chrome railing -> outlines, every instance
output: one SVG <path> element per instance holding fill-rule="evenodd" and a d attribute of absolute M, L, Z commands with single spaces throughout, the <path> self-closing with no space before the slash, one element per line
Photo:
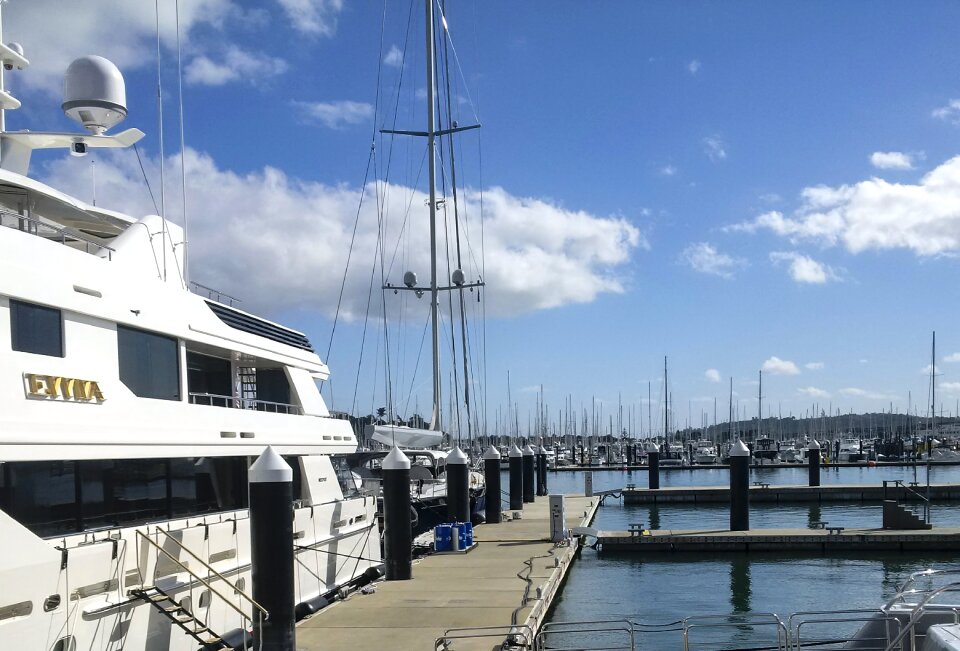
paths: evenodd
<path fill-rule="evenodd" d="M 796 612 L 790 615 L 787 625 L 790 633 L 791 650 L 800 651 L 805 648 L 812 648 L 820 650 L 845 649 L 850 642 L 856 640 L 858 649 L 862 651 L 883 651 L 892 638 L 900 632 L 901 622 L 897 617 L 890 615 L 885 616 L 874 609 L 852 609 L 852 610 Z M 857 624 L 852 635 L 838 633 L 837 628 L 846 624 Z M 883 623 L 882 634 L 878 631 L 871 633 L 866 627 L 870 622 Z M 827 631 L 816 635 L 816 627 L 828 627 Z"/>
<path fill-rule="evenodd" d="M 194 281 L 190 281 L 190 290 L 194 293 L 198 295 L 228 306 L 232 307 L 236 304 L 242 302 L 241 299 L 237 298 L 219 290 L 215 289 Z"/>
<path fill-rule="evenodd" d="M 760 629 L 773 629 L 776 634 L 775 643 L 764 636 L 759 639 L 751 638 L 749 642 L 760 641 L 766 644 L 765 649 L 780 651 L 790 651 L 789 631 L 781 619 L 774 613 L 744 613 L 740 614 L 700 615 L 688 617 L 682 621 L 682 641 L 684 651 L 712 649 L 725 649 L 729 647 L 728 641 L 722 636 L 716 636 L 711 639 L 696 641 L 692 639 L 694 631 L 701 635 L 708 630 L 717 633 L 718 629 L 734 629 L 744 634 L 755 634 Z M 742 645 L 745 641 L 741 639 L 737 643 Z"/>
<path fill-rule="evenodd" d="M 205 393 L 189 392 L 189 400 L 191 404 L 262 411 L 273 413 L 279 413 L 299 415 L 303 414 L 302 408 L 298 405 L 224 395 Z"/>
<path fill-rule="evenodd" d="M 82 243 L 87 253 L 95 254 L 104 251 L 108 260 L 112 259 L 114 249 L 75 230 L 55 225 L 29 215 L 24 215 L 0 210 L 0 225 L 31 234 L 53 241 L 58 241 L 62 244 Z"/>
<path fill-rule="evenodd" d="M 627 620 L 599 620 L 597 621 L 567 622 L 553 622 L 545 624 L 537 635 L 535 641 L 535 648 L 542 651 L 636 651 L 636 633 L 633 623 Z"/>

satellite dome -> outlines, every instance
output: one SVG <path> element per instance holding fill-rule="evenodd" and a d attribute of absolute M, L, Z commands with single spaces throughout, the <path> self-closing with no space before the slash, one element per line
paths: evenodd
<path fill-rule="evenodd" d="M 111 62 L 103 57 L 92 55 L 75 59 L 66 70 L 64 81 L 64 98 L 62 109 L 68 117 L 79 122 L 93 134 L 101 134 L 124 119 L 127 114 L 124 80 L 118 68 Z"/>
<path fill-rule="evenodd" d="M 417 282 L 417 276 L 415 272 L 411 271 L 406 271 L 403 277 L 403 281 L 406 286 L 410 288 L 416 286 Z"/>
<path fill-rule="evenodd" d="M 452 281 L 455 286 L 460 286 L 464 284 L 465 280 L 464 272 L 460 269 L 455 269 L 452 274 Z"/>

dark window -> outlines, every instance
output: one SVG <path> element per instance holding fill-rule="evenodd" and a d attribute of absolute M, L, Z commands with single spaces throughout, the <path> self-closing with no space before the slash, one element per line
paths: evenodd
<path fill-rule="evenodd" d="M 64 357 L 62 318 L 60 310 L 10 299 L 11 332 L 12 350 L 59 357 Z"/>
<path fill-rule="evenodd" d="M 232 383 L 231 364 L 229 360 L 188 351 L 187 355 L 188 385 L 188 392 L 192 394 L 210 394 L 220 396 L 233 396 Z M 201 404 L 205 404 L 202 400 Z"/>
<path fill-rule="evenodd" d="M 256 369 L 256 381 L 257 399 L 261 401 L 284 404 L 290 404 L 290 388 L 284 369 Z M 257 408 L 265 408 L 269 410 L 266 406 L 261 406 Z"/>
<path fill-rule="evenodd" d="M 77 505 L 77 486 L 74 461 L 45 461 L 40 462 L 9 462 L 2 464 L 3 482 L 0 491 L 2 498 L 0 502 L 5 510 L 22 524 L 41 537 L 70 533 L 78 530 L 79 525 Z"/>
<path fill-rule="evenodd" d="M 174 517 L 218 511 L 218 505 L 214 488 L 213 467 L 212 458 L 189 459 L 172 459 L 170 472 L 172 511 Z"/>
<path fill-rule="evenodd" d="M 101 460 L 80 462 L 81 475 L 82 515 L 85 529 L 121 525 L 167 517 L 167 468 L 165 459 L 135 459 L 131 460 Z"/>
<path fill-rule="evenodd" d="M 127 327 L 118 325 L 118 347 L 120 379 L 137 397 L 171 400 L 180 400 L 180 377 L 177 339 Z"/>

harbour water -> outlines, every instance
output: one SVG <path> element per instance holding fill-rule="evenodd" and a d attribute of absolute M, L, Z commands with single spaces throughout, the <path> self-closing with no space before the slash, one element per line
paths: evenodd
<path fill-rule="evenodd" d="M 926 555 L 861 553 L 835 556 L 753 553 L 702 557 L 690 554 L 655 555 L 599 553 L 587 548 L 572 569 L 551 616 L 551 622 L 620 619 L 646 624 L 670 624 L 691 616 L 739 613 L 777 613 L 784 621 L 795 612 L 877 609 L 911 573 L 930 567 L 960 569 L 960 561 L 953 552 Z M 629 523 L 642 522 L 646 528 L 677 529 L 728 529 L 729 509 L 724 505 L 667 504 L 663 505 L 626 505 L 608 496 L 593 525 L 599 529 L 626 529 Z M 789 527 L 807 528 L 816 519 L 847 527 L 880 527 L 880 504 L 760 504 L 751 506 L 751 526 L 758 528 Z M 700 629 L 698 641 L 716 649 L 761 648 L 777 641 L 773 627 L 730 626 L 719 629 Z M 860 468 L 824 468 L 822 483 L 859 483 L 875 485 L 886 478 L 914 481 L 914 469 L 902 467 Z M 690 471 L 677 470 L 661 473 L 661 486 L 725 485 L 729 478 L 726 469 Z M 594 470 L 594 490 L 617 488 L 629 483 L 646 486 L 646 471 Z M 782 484 L 805 484 L 806 467 L 782 467 L 751 470 L 751 480 Z M 640 632 L 637 649 L 682 649 L 679 630 Z M 550 492 L 577 492 L 583 490 L 583 472 L 550 473 Z M 564 637 L 561 646 L 579 644 L 588 649 L 620 644 L 616 633 Z M 950 503 L 934 504 L 931 517 L 936 526 L 960 526 L 960 506 Z M 808 634 L 830 637 L 851 635 L 859 626 L 859 622 L 835 623 L 808 626 Z M 960 482 L 960 467 L 935 467 L 931 469 L 930 483 Z M 916 481 L 926 484 L 926 468 L 918 468 Z"/>

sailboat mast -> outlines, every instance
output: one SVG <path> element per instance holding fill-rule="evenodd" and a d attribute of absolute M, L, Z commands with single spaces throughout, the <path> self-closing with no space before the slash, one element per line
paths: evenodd
<path fill-rule="evenodd" d="M 431 324 L 432 361 L 433 365 L 433 410 L 429 429 L 442 432 L 440 408 L 441 393 L 440 376 L 439 313 L 439 294 L 437 278 L 436 185 L 435 142 L 435 65 L 433 5 L 432 0 L 425 0 L 426 42 L 426 62 L 427 144 L 429 199 L 430 243 L 431 267 L 430 280 Z"/>
<path fill-rule="evenodd" d="M 762 370 L 760 370 L 759 373 L 758 401 L 758 420 L 757 439 L 762 438 Z"/>
<path fill-rule="evenodd" d="M 665 401 L 664 418 L 664 440 L 666 444 L 669 433 L 669 403 L 668 382 L 667 359 L 665 355 L 664 362 L 664 397 Z"/>

